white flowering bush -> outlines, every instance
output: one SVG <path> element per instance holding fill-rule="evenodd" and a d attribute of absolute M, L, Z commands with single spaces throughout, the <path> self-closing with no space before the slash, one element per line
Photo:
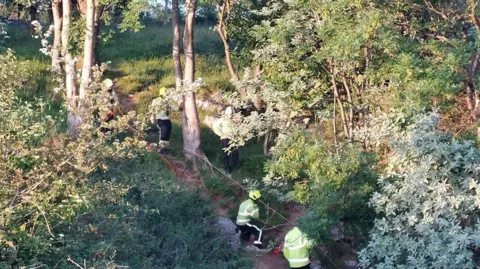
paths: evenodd
<path fill-rule="evenodd" d="M 386 156 L 386 163 L 383 174 L 378 181 L 380 190 L 374 194 L 370 202 L 377 215 L 368 245 L 360 253 L 361 264 L 366 268 L 475 268 L 474 250 L 478 248 L 480 241 L 480 225 L 478 221 L 480 204 L 480 152 L 472 141 L 460 141 L 452 138 L 449 134 L 436 130 L 439 119 L 438 114 L 432 113 L 410 117 L 406 117 L 400 113 L 391 113 L 373 119 L 371 124 L 359 130 L 371 144 L 379 145 L 387 143 L 389 150 Z"/>

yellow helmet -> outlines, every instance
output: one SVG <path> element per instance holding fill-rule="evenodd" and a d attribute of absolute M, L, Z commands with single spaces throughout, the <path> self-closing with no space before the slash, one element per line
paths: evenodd
<path fill-rule="evenodd" d="M 162 96 L 167 92 L 167 88 L 163 87 L 159 90 L 159 95 Z"/>
<path fill-rule="evenodd" d="M 249 192 L 249 198 L 253 200 L 257 200 L 257 199 L 261 198 L 261 194 L 259 190 L 252 190 L 250 191 Z"/>

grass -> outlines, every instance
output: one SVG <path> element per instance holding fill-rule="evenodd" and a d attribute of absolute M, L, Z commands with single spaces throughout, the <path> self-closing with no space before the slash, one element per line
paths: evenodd
<path fill-rule="evenodd" d="M 166 26 L 154 23 L 146 24 L 145 29 L 138 33 L 127 32 L 118 34 L 115 38 L 107 43 L 102 45 L 100 49 L 100 58 L 104 61 L 111 61 L 113 65 L 111 75 L 117 79 L 119 88 L 126 94 L 132 94 L 140 92 L 149 92 L 155 95 L 161 87 L 174 87 L 174 73 L 172 61 L 172 29 L 170 25 Z M 204 79 L 210 89 L 216 90 L 228 87 L 229 81 L 229 72 L 225 69 L 222 55 L 223 49 L 217 34 L 211 29 L 205 26 L 197 26 L 195 32 L 195 37 L 194 42 L 196 54 L 196 77 Z"/>

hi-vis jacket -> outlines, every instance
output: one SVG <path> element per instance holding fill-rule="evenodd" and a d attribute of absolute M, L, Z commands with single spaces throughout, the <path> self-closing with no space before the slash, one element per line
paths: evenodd
<path fill-rule="evenodd" d="M 234 124 L 232 120 L 227 118 L 216 118 L 212 123 L 212 128 L 215 134 L 217 134 L 220 138 L 221 139 L 232 139 L 234 134 Z"/>
<path fill-rule="evenodd" d="M 295 227 L 285 236 L 285 239 L 283 253 L 285 257 L 289 262 L 290 268 L 299 268 L 307 265 L 310 263 L 309 256 L 309 252 L 310 248 L 314 245 L 314 241 L 307 238 L 305 234 L 300 231 L 299 228 Z"/>
<path fill-rule="evenodd" d="M 241 226 L 245 225 L 250 222 L 251 218 L 258 219 L 259 217 L 259 210 L 258 206 L 253 200 L 249 199 L 240 204 L 239 211 L 237 217 L 236 224 Z"/>
<path fill-rule="evenodd" d="M 165 104 L 162 98 L 160 97 L 155 99 L 154 99 L 152 103 L 152 106 L 156 114 L 155 117 L 158 120 L 170 120 L 170 110 L 169 105 Z"/>

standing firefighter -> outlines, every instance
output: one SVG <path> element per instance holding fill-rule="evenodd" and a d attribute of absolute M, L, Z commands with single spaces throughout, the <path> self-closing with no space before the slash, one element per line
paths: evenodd
<path fill-rule="evenodd" d="M 250 240 L 251 233 L 255 236 L 254 246 L 261 249 L 262 245 L 261 238 L 262 240 L 262 230 L 258 227 L 259 209 L 257 202 L 261 197 L 261 193 L 257 190 L 253 190 L 249 192 L 249 199 L 241 203 L 239 209 L 237 217 L 236 222 L 237 227 L 240 232 L 240 238 L 246 241 Z"/>
<path fill-rule="evenodd" d="M 239 160 L 239 151 L 237 147 L 234 148 L 229 151 L 227 150 L 230 145 L 230 140 L 235 132 L 235 124 L 232 118 L 234 111 L 232 106 L 227 107 L 224 113 L 225 117 L 214 120 L 212 124 L 212 128 L 215 133 L 220 137 L 223 152 L 223 156 L 224 168 L 227 172 L 231 173 L 234 167 L 238 164 Z"/>
<path fill-rule="evenodd" d="M 314 246 L 314 241 L 308 239 L 306 235 L 300 231 L 299 227 L 295 227 L 285 235 L 285 239 L 283 253 L 285 257 L 288 261 L 291 269 L 292 268 L 310 269 L 309 250 Z"/>
<path fill-rule="evenodd" d="M 172 124 L 170 118 L 171 108 L 166 99 L 166 95 L 167 89 L 163 87 L 159 92 L 159 97 L 153 100 L 152 104 L 153 110 L 156 113 L 151 118 L 151 123 L 156 124 L 159 130 L 159 145 L 161 149 L 161 153 L 164 154 L 168 153 L 169 142 L 172 128 Z"/>

